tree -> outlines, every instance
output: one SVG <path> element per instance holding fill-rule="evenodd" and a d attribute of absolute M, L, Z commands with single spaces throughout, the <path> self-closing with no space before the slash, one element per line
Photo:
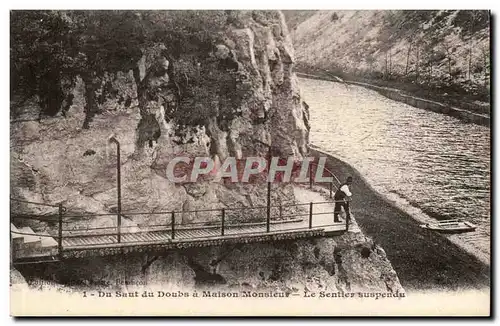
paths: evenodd
<path fill-rule="evenodd" d="M 470 34 L 469 41 L 468 58 L 468 62 L 467 79 L 470 80 L 471 71 L 472 65 L 472 56 L 473 42 L 474 40 L 473 35 L 474 27 L 481 13 L 480 11 L 471 10 L 470 13 Z"/>
<path fill-rule="evenodd" d="M 393 76 L 392 75 L 392 48 L 390 48 L 389 51 L 389 77 Z"/>
<path fill-rule="evenodd" d="M 481 51 L 483 60 L 483 85 L 485 88 L 488 87 L 488 80 L 490 69 L 490 59 L 489 48 L 481 47 Z"/>
<path fill-rule="evenodd" d="M 420 47 L 418 44 L 416 47 L 416 61 L 415 66 L 416 64 L 415 73 L 415 81 L 418 82 L 420 74 Z"/>
<path fill-rule="evenodd" d="M 126 71 L 141 57 L 140 45 L 142 38 L 131 12 L 120 13 L 111 11 L 94 12 L 90 11 L 81 12 L 47 11 L 11 11 L 11 75 L 13 79 L 11 83 L 11 91 L 13 95 L 24 94 L 28 97 L 38 95 L 42 115 L 52 116 L 60 112 L 66 93 L 63 80 L 68 80 L 71 86 L 77 76 L 81 76 L 85 83 L 88 117 L 97 112 L 94 95 L 96 79 L 101 78 L 105 71 Z"/>
<path fill-rule="evenodd" d="M 68 80 L 71 86 L 79 75 L 85 83 L 85 108 L 86 116 L 83 127 L 89 128 L 93 116 L 99 112 L 99 106 L 109 90 L 102 86 L 105 76 L 113 73 L 133 71 L 141 113 L 145 112 L 145 104 L 151 100 L 163 101 L 161 91 L 148 86 L 148 80 L 165 74 L 167 68 L 170 81 L 166 87 L 173 90 L 176 95 L 176 104 L 171 109 L 167 118 L 176 120 L 181 124 L 196 126 L 206 124 L 209 118 L 219 114 L 223 117 L 231 116 L 248 93 L 248 82 L 238 70 L 238 65 L 232 57 L 221 59 L 212 56 L 217 43 L 223 43 L 222 34 L 231 18 L 232 12 L 214 11 L 200 12 L 188 11 L 12 11 L 11 18 L 11 92 L 16 98 L 25 93 L 27 97 L 38 96 L 42 115 L 55 115 L 64 110 L 63 102 L 67 99 Z M 153 64 L 143 80 L 140 76 L 138 62 L 145 50 L 157 45 L 162 45 L 164 50 L 158 56 L 158 60 L 163 60 L 164 65 Z"/>
<path fill-rule="evenodd" d="M 67 18 L 59 12 L 47 11 L 11 11 L 11 42 L 10 46 L 11 54 L 11 99 L 17 99 L 21 103 L 37 94 L 42 114 L 55 115 L 58 111 L 64 99 L 64 93 L 62 81 L 64 75 L 68 76 L 72 75 L 73 58 L 75 54 L 70 45 L 76 42 L 75 37 L 70 30 L 70 23 Z M 13 115 L 17 114 L 14 106 Z"/>
<path fill-rule="evenodd" d="M 452 52 L 450 48 L 448 47 L 443 48 L 445 49 L 447 61 L 448 69 L 448 74 L 451 81 L 452 78 Z"/>
<path fill-rule="evenodd" d="M 388 53 L 386 50 L 385 55 L 385 67 L 384 78 L 387 79 L 388 79 L 389 72 L 388 69 Z"/>
<path fill-rule="evenodd" d="M 409 43 L 407 52 L 406 61 L 405 72 L 405 76 L 409 75 L 408 74 L 409 64 L 410 55 L 412 46 L 412 40 L 410 40 Z"/>

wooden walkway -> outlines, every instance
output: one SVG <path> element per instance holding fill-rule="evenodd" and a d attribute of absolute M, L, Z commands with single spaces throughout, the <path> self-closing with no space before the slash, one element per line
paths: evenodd
<path fill-rule="evenodd" d="M 216 225 L 188 225 L 176 223 L 172 212 L 172 221 L 169 225 L 145 226 L 131 226 L 72 230 L 63 228 L 63 210 L 59 205 L 59 229 L 45 233 L 36 232 L 27 226 L 17 228 L 19 216 L 11 215 L 12 264 L 51 262 L 67 259 L 122 254 L 137 252 L 163 252 L 168 250 L 195 247 L 216 246 L 228 243 L 246 243 L 329 236 L 342 234 L 348 230 L 349 225 L 347 221 L 333 222 L 333 201 L 292 205 L 290 206 L 303 206 L 302 212 L 294 217 L 279 220 L 273 219 L 269 216 L 265 222 L 251 223 L 232 223 L 224 220 L 225 213 L 222 208 L 222 218 Z M 44 220 L 40 218 L 37 222 Z"/>
<path fill-rule="evenodd" d="M 178 228 L 175 232 L 175 239 L 172 238 L 172 233 L 170 229 L 158 230 L 142 230 L 134 232 L 126 232 L 121 234 L 121 239 L 120 244 L 127 245 L 131 244 L 161 242 L 183 242 L 198 239 L 217 239 L 230 238 L 233 236 L 243 236 L 248 237 L 270 233 L 276 234 L 283 233 L 292 233 L 310 230 L 307 224 L 300 220 L 287 222 L 271 223 L 269 232 L 267 231 L 265 223 L 254 223 L 229 225 L 224 228 L 224 236 L 220 227 L 212 227 Z M 74 234 L 63 238 L 63 247 L 67 250 L 75 250 L 81 247 L 89 248 L 93 246 L 97 247 L 110 244 L 118 244 L 117 235 L 107 234 L 100 235 L 86 234 Z M 321 230 L 328 234 L 346 230 L 344 222 L 321 226 L 314 226 L 310 229 Z"/>

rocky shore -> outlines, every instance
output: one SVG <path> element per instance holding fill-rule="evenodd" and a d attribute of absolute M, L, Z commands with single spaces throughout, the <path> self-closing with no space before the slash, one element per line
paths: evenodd
<path fill-rule="evenodd" d="M 407 291 L 430 290 L 448 290 L 485 289 L 490 286 L 490 266 L 458 246 L 442 235 L 420 228 L 419 223 L 416 219 L 391 203 L 370 186 L 358 171 L 346 163 L 315 148 L 310 148 L 313 156 L 328 156 L 326 167 L 340 176 L 353 175 L 354 181 L 352 186 L 353 198 L 352 210 L 362 231 L 385 249 L 388 257 L 397 273 L 403 286 Z"/>

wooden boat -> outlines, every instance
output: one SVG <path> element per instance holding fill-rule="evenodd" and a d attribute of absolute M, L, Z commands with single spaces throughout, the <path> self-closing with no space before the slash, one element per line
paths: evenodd
<path fill-rule="evenodd" d="M 420 225 L 420 227 L 427 229 L 444 233 L 458 233 L 475 231 L 477 226 L 469 222 L 456 219 L 450 220 L 444 220 L 433 223 L 429 223 Z"/>

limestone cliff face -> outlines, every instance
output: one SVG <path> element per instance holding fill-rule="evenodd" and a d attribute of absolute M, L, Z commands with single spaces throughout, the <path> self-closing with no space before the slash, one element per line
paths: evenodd
<path fill-rule="evenodd" d="M 38 202 L 61 203 L 72 213 L 109 213 L 116 210 L 116 147 L 108 141 L 112 135 L 121 142 L 121 159 L 124 224 L 166 224 L 170 215 L 133 215 L 134 212 L 184 211 L 178 223 L 210 222 L 219 218 L 218 213 L 191 213 L 197 209 L 262 206 L 266 200 L 266 183 L 247 184 L 216 182 L 208 178 L 204 182 L 175 184 L 166 179 L 165 169 L 170 160 L 178 155 L 208 156 L 219 162 L 230 156 L 241 158 L 252 156 L 292 156 L 298 159 L 307 154 L 308 132 L 308 112 L 302 101 L 294 71 L 294 53 L 283 15 L 278 12 L 233 12 L 224 14 L 225 26 L 210 51 L 194 54 L 190 52 L 171 54 L 172 50 L 162 43 L 150 44 L 142 50 L 142 57 L 129 71 L 107 72 L 102 76 L 79 76 L 70 92 L 73 97 L 72 105 L 53 118 L 38 120 L 39 107 L 27 103 L 11 125 L 11 197 Z M 60 284 L 91 286 L 107 283 L 114 286 L 117 279 L 134 281 L 170 288 L 188 289 L 209 284 L 225 288 L 273 288 L 291 291 L 307 290 L 356 291 L 361 289 L 395 292 L 402 288 L 383 251 L 360 233 L 350 232 L 338 238 L 205 248 L 174 252 L 160 257 L 144 255 L 97 258 L 53 264 L 41 268 L 19 267 L 26 279 L 41 278 Z M 274 184 L 272 202 L 295 202 L 293 186 Z M 115 216 L 87 220 L 71 219 L 72 225 L 111 226 L 115 224 Z M 244 213 L 227 213 L 227 221 L 261 219 L 266 215 L 262 209 Z M 13 203 L 12 210 L 43 214 L 55 213 L 51 208 Z M 228 96 L 215 98 L 211 95 L 223 88 Z M 90 101 L 97 103 L 98 111 L 88 110 Z M 214 85 L 213 80 L 222 82 Z"/>
<path fill-rule="evenodd" d="M 68 286 L 69 290 L 82 287 L 110 291 L 120 290 L 124 291 L 160 289 L 164 291 L 180 290 L 184 292 L 203 290 L 230 292 L 251 291 L 282 291 L 288 293 L 320 292 L 361 293 L 373 292 L 401 294 L 405 292 L 383 249 L 359 232 L 349 232 L 341 236 L 332 238 L 290 241 L 268 244 L 248 244 L 177 251 L 164 256 L 143 255 L 135 256 L 94 258 L 66 264 L 48 264 L 42 271 L 40 268 L 20 267 L 21 272 L 34 289 L 51 289 L 50 282 L 59 288 Z M 40 286 L 41 282 L 35 282 L 40 278 L 48 285 Z"/>
<path fill-rule="evenodd" d="M 265 204 L 265 184 L 237 185 L 226 185 L 209 181 L 199 184 L 175 184 L 166 179 L 165 168 L 172 158 L 179 155 L 208 156 L 220 162 L 230 155 L 239 158 L 251 156 L 293 156 L 300 159 L 306 152 L 308 129 L 303 121 L 307 113 L 303 106 L 293 69 L 294 63 L 293 49 L 282 14 L 278 12 L 227 12 L 227 23 L 212 51 L 200 54 L 182 53 L 173 58 L 165 44 L 157 43 L 143 49 L 143 56 L 130 71 L 107 73 L 102 77 L 80 76 L 71 92 L 74 104 L 54 118 L 37 120 L 40 111 L 36 105 L 27 105 L 11 126 L 11 191 L 13 197 L 39 202 L 54 203 L 60 202 L 72 212 L 108 213 L 116 209 L 116 149 L 108 140 L 112 134 L 121 142 L 123 191 L 123 211 L 154 211 L 189 210 L 235 206 L 252 206 Z M 218 66 L 219 81 L 228 78 L 230 85 L 211 85 L 206 95 L 198 91 L 199 84 L 191 76 L 199 76 L 200 80 L 212 74 L 203 67 Z M 220 87 L 232 87 L 231 103 L 214 103 L 210 93 Z M 191 115 L 190 106 L 179 100 L 179 93 L 191 92 L 206 96 L 192 105 L 208 107 L 194 107 Z M 276 186 L 272 199 L 285 198 L 293 201 L 293 195 L 287 186 Z M 215 219 L 217 216 L 184 214 L 183 222 Z M 98 112 L 86 112 L 88 101 L 96 101 Z M 25 206 L 16 208 L 43 213 L 49 213 L 38 207 Z M 206 111 L 209 115 L 193 123 L 193 115 Z M 154 222 L 154 216 L 143 216 L 139 222 Z M 112 220 L 99 219 L 98 225 L 113 224 Z"/>

